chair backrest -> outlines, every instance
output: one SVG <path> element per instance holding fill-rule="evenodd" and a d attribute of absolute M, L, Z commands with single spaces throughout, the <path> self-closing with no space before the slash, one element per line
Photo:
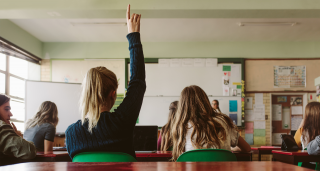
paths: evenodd
<path fill-rule="evenodd" d="M 237 159 L 235 155 L 230 151 L 222 149 L 199 149 L 195 150 L 191 150 L 186 152 L 179 156 L 179 157 L 177 160 L 177 162 L 209 162 L 228 161 L 237 161 Z"/>
<path fill-rule="evenodd" d="M 130 155 L 125 153 L 117 152 L 82 152 L 84 153 L 80 153 L 74 156 L 73 161 L 74 162 L 136 162 L 136 159 Z"/>

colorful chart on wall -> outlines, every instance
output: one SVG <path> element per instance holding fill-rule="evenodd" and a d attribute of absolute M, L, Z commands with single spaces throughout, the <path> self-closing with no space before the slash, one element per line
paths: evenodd
<path fill-rule="evenodd" d="M 306 66 L 274 66 L 274 88 L 285 88 L 302 87 L 306 87 Z"/>

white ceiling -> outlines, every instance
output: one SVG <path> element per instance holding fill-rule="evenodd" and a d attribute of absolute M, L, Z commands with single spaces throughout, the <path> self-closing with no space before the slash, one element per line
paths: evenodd
<path fill-rule="evenodd" d="M 191 42 L 224 41 L 312 41 L 320 41 L 320 19 L 201 19 L 142 19 L 141 24 L 141 37 L 144 42 Z M 125 19 L 15 19 L 10 20 L 39 39 L 44 42 L 126 42 L 127 26 L 96 26 L 91 25 L 85 26 L 73 26 L 70 22 L 125 22 Z M 248 26 L 242 27 L 238 26 L 238 22 L 298 22 L 297 26 Z"/>

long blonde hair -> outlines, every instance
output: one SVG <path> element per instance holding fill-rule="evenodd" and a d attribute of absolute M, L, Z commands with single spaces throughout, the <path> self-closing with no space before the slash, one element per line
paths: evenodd
<path fill-rule="evenodd" d="M 40 105 L 39 110 L 35 116 L 27 122 L 26 126 L 26 130 L 27 129 L 31 128 L 37 125 L 39 125 L 39 126 L 44 123 L 51 123 L 55 128 L 59 121 L 58 114 L 58 110 L 56 104 L 50 101 L 45 101 Z"/>
<path fill-rule="evenodd" d="M 116 91 L 118 87 L 117 77 L 113 72 L 104 67 L 95 67 L 97 68 L 92 68 L 87 72 L 82 85 L 82 93 L 80 99 L 80 109 L 82 113 L 81 121 L 83 125 L 88 120 L 88 131 L 92 133 L 92 129 L 96 126 L 99 120 L 101 112 L 99 108 L 103 106 L 112 107 L 116 99 L 110 99 L 109 95 L 112 91 Z"/>
<path fill-rule="evenodd" d="M 320 135 L 320 103 L 318 102 L 311 102 L 307 104 L 305 111 L 303 128 L 302 128 L 304 133 L 305 132 L 308 134 L 302 134 L 302 137 L 304 141 L 308 143 L 313 140 L 314 140 L 316 136 Z"/>
<path fill-rule="evenodd" d="M 197 149 L 201 149 L 206 147 L 215 146 L 216 148 L 220 148 L 222 143 L 226 138 L 226 134 L 227 132 L 224 128 L 220 123 L 213 119 L 215 117 L 222 117 L 227 124 L 229 126 L 233 127 L 232 121 L 228 117 L 216 112 L 212 107 L 206 93 L 198 86 L 193 85 L 188 87 L 185 87 L 181 93 L 177 112 L 175 116 L 175 120 L 172 128 L 173 142 L 172 160 L 176 161 L 181 154 L 185 152 L 186 136 L 188 128 L 188 123 L 192 124 L 193 130 L 191 136 L 191 141 L 196 134 L 196 141 L 192 141 L 192 145 Z"/>
<path fill-rule="evenodd" d="M 161 132 L 161 144 L 160 151 L 167 151 L 173 144 L 172 145 L 172 140 L 171 131 L 175 115 L 178 103 L 178 101 L 175 101 L 171 103 L 169 107 L 169 113 L 168 120 L 167 124 L 162 127 Z"/>

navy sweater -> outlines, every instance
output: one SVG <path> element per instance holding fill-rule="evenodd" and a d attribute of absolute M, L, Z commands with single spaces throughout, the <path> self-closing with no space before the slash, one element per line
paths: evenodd
<path fill-rule="evenodd" d="M 92 135 L 88 130 L 88 122 L 85 122 L 83 126 L 80 120 L 69 126 L 66 131 L 66 141 L 67 151 L 72 159 L 77 154 L 83 152 L 103 151 L 114 152 L 121 152 L 129 154 L 136 158 L 133 146 L 133 132 L 141 107 L 146 88 L 145 75 L 145 67 L 142 46 L 140 39 L 140 33 L 135 32 L 127 35 L 127 38 L 129 42 L 130 58 L 130 69 L 131 75 L 128 89 L 127 90 L 126 96 L 118 108 L 113 112 L 102 112 L 96 127 L 92 131 Z"/>

